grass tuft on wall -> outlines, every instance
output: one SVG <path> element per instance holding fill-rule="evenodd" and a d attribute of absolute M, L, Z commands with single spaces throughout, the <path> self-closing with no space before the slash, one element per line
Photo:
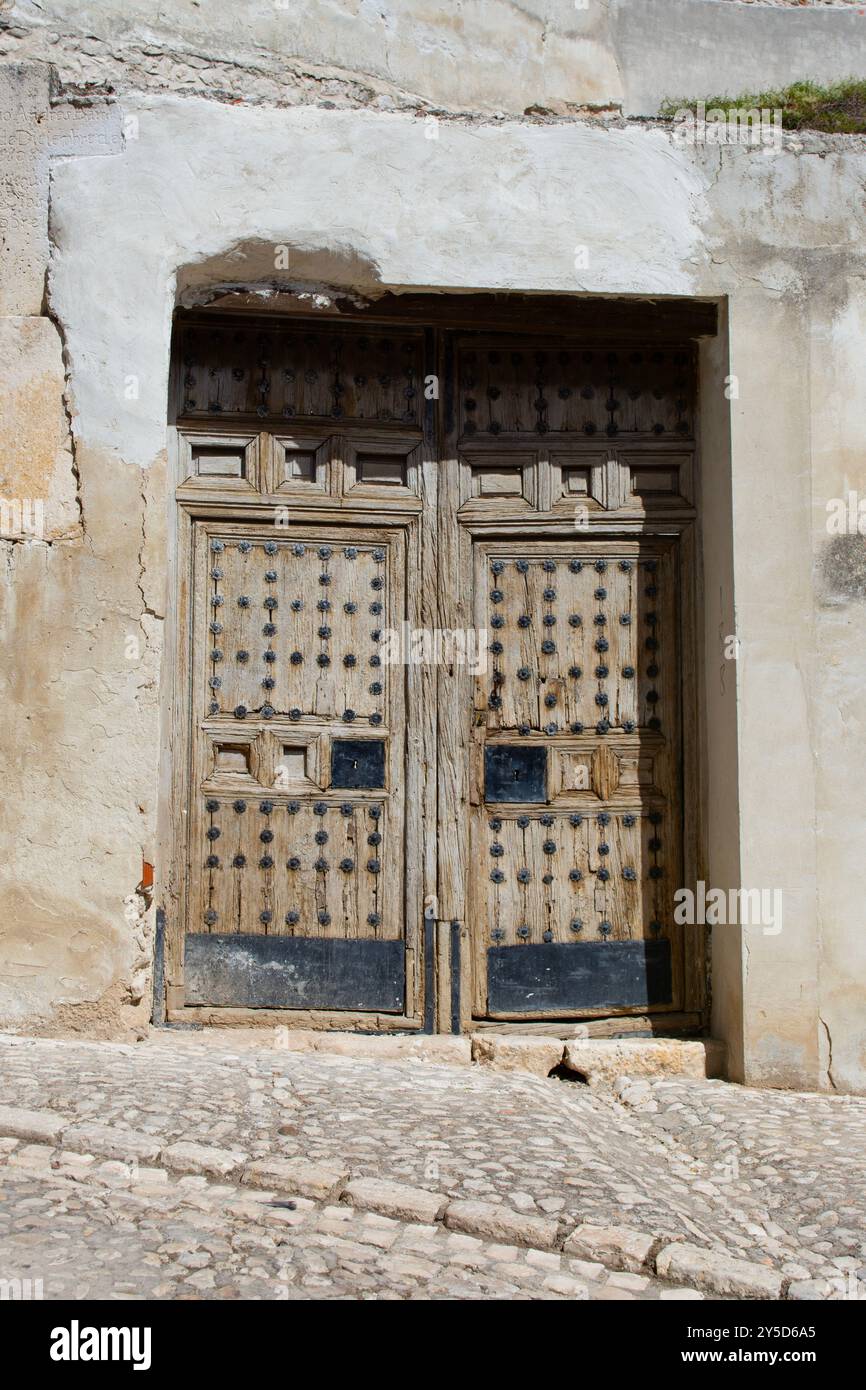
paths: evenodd
<path fill-rule="evenodd" d="M 866 134 L 866 80 L 847 79 L 828 86 L 822 86 L 810 81 L 798 81 L 784 88 L 735 96 L 715 96 L 704 99 L 705 109 L 759 109 L 782 110 L 782 127 L 791 130 L 812 130 L 830 133 Z M 659 113 L 662 118 L 671 119 L 681 110 L 696 111 L 697 98 L 669 99 L 663 103 Z"/>

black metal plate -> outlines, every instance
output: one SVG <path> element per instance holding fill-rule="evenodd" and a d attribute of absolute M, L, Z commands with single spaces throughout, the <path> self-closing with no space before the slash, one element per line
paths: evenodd
<path fill-rule="evenodd" d="M 385 761 L 385 740 L 362 739 L 335 739 L 332 744 L 331 786 L 335 788 L 348 789 L 375 789 L 384 787 Z"/>
<path fill-rule="evenodd" d="M 493 1015 L 547 1012 L 570 1014 L 587 1009 L 660 1005 L 672 1002 L 671 949 L 669 940 L 627 941 L 556 943 L 488 948 L 488 1008 Z"/>
<path fill-rule="evenodd" d="M 357 940 L 286 937 L 246 934 L 192 934 L 185 938 L 185 1004 L 230 1007 L 355 1010 L 402 1013 L 405 995 L 405 949 L 403 940 Z"/>
<path fill-rule="evenodd" d="M 489 745 L 485 749 L 485 802 L 490 803 L 544 802 L 546 798 L 547 749 L 539 746 Z"/>

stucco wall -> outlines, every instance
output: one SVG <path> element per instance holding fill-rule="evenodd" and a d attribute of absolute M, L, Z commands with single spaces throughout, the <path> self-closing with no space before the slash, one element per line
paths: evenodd
<path fill-rule="evenodd" d="M 664 129 L 623 122 L 607 129 L 581 121 L 442 121 L 432 141 L 420 116 L 377 108 L 250 105 L 126 90 L 123 99 L 64 114 L 62 150 L 38 141 L 15 150 L 15 178 L 31 200 L 11 242 L 15 292 L 3 299 L 4 374 L 14 383 L 3 418 L 5 478 L 50 499 L 46 537 L 7 542 L 3 619 L 8 653 L 3 680 L 7 842 L 0 887 L 0 1023 L 139 1027 L 146 1014 L 152 911 L 136 887 L 154 848 L 160 767 L 160 699 L 170 504 L 165 468 L 168 337 L 178 285 L 261 279 L 273 244 L 291 247 L 293 277 L 370 290 L 379 286 L 719 297 L 726 336 L 704 350 L 702 421 L 706 589 L 707 814 L 711 881 L 783 889 L 784 930 L 722 928 L 713 933 L 715 1027 L 730 1039 L 734 1073 L 756 1083 L 866 1089 L 863 843 L 866 799 L 861 775 L 866 604 L 841 592 L 827 566 L 826 499 L 865 489 L 863 364 L 866 140 L 805 136 L 779 152 L 683 147 Z M 94 33 L 92 63 L 126 44 L 127 28 L 110 33 L 111 7 L 97 3 L 62 12 L 66 25 Z M 7 101 L 26 88 L 30 110 L 48 104 L 47 69 L 10 76 Z M 2 41 L 26 46 L 48 31 L 49 4 L 20 38 Z M 720 637 L 733 624 L 742 641 L 739 661 L 725 663 Z M 178 35 L 202 22 L 195 6 L 175 6 Z M 490 102 L 497 106 L 500 44 L 490 58 Z M 530 72 L 534 100 L 543 88 L 548 59 Z M 318 45 L 346 43 L 323 20 Z M 143 6 L 127 5 L 124 24 L 144 24 Z M 575 270 L 575 246 L 589 247 L 588 268 Z M 733 400 L 723 390 L 729 373 L 738 381 Z"/>

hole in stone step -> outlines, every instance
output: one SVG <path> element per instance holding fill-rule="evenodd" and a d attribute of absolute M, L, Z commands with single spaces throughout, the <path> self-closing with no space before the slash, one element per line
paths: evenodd
<path fill-rule="evenodd" d="M 566 1066 L 565 1062 L 561 1062 L 548 1072 L 548 1077 L 562 1081 L 581 1084 L 588 1085 L 588 1079 L 586 1075 L 581 1072 L 573 1070 Z"/>

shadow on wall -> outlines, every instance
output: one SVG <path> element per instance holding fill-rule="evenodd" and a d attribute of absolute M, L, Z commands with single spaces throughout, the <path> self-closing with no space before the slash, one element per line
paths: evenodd
<path fill-rule="evenodd" d="M 211 257 L 180 266 L 177 271 L 176 299 L 179 306 L 189 308 L 213 303 L 227 297 L 233 299 L 238 307 L 262 307 L 286 294 L 309 299 L 312 307 L 327 307 L 334 299 L 347 298 L 360 305 L 366 302 L 366 291 L 374 298 L 383 291 L 379 266 L 350 246 L 305 247 L 258 239 L 246 239 Z"/>

